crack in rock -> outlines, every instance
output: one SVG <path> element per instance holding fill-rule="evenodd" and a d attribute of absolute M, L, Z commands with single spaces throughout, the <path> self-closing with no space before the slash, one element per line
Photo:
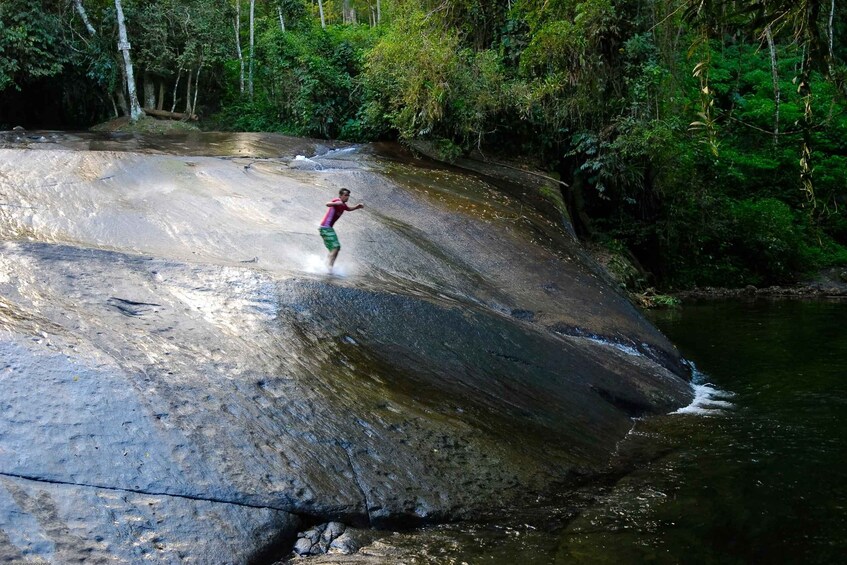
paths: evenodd
<path fill-rule="evenodd" d="M 105 302 L 110 306 L 118 310 L 121 314 L 132 317 L 140 316 L 153 307 L 162 307 L 159 304 L 134 301 L 115 297 L 111 297 Z"/>
<path fill-rule="evenodd" d="M 248 508 L 274 510 L 295 514 L 288 509 L 280 507 L 267 505 L 260 505 L 216 498 L 211 498 L 192 495 L 150 491 L 139 489 L 133 489 L 121 487 L 114 487 L 58 480 L 13 473 L 0 472 L 0 476 L 41 483 L 88 488 L 153 496 L 169 497 L 190 500 L 226 504 Z"/>
<path fill-rule="evenodd" d="M 347 456 L 353 476 L 355 482 L 361 493 L 362 494 L 368 521 L 368 526 L 372 526 L 372 521 L 370 511 L 370 503 L 369 498 L 362 484 L 353 459 L 352 448 L 350 445 L 345 442 L 339 442 L 339 446 L 344 450 Z"/>

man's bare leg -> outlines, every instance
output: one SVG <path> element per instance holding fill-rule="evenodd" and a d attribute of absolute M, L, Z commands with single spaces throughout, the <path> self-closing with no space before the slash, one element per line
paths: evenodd
<path fill-rule="evenodd" d="M 340 248 L 334 248 L 329 254 L 327 260 L 327 264 L 329 272 L 332 272 L 334 264 L 340 250 Z"/>

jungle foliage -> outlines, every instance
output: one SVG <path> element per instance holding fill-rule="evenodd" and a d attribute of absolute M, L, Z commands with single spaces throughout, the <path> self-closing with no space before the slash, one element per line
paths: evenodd
<path fill-rule="evenodd" d="M 847 6 L 828 0 L 315 0 L 122 0 L 144 105 L 200 115 L 203 127 L 364 141 L 386 139 L 432 141 L 448 159 L 471 151 L 530 162 L 569 184 L 562 192 L 579 235 L 631 255 L 644 269 L 644 284 L 673 287 L 786 283 L 827 266 L 847 265 L 847 43 Z M 114 3 L 109 0 L 81 0 L 96 33 L 88 32 L 73 0 L 4 0 L 0 5 L 0 118 L 0 126 L 84 127 L 126 112 L 125 83 L 118 54 Z"/>

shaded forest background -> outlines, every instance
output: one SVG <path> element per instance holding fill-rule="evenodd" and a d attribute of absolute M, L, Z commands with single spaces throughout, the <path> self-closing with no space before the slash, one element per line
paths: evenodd
<path fill-rule="evenodd" d="M 847 67 L 847 5 L 830 0 L 83 0 L 0 0 L 0 129 L 83 129 L 118 116 L 138 117 L 133 91 L 140 107 L 198 118 L 202 129 L 272 132 L 361 142 L 375 140 L 426 141 L 448 160 L 471 152 L 522 161 L 563 180 L 562 195 L 579 236 L 629 258 L 638 268 L 624 275 L 631 291 L 654 285 L 664 289 L 790 283 L 825 268 L 847 265 Z M 119 40 L 118 8 L 124 13 L 128 45 Z M 122 46 L 131 58 L 132 76 L 128 76 Z"/>

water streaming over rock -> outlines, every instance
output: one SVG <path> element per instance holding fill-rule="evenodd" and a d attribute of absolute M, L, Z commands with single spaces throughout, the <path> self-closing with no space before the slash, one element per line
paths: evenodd
<path fill-rule="evenodd" d="M 166 138 L 48 133 L 3 133 L 0 157 L 0 558 L 88 559 L 241 562 L 292 546 L 296 533 L 311 524 L 334 520 L 354 526 L 394 527 L 475 517 L 498 508 L 519 508 L 613 465 L 616 446 L 632 427 L 632 418 L 670 412 L 692 402 L 684 364 L 673 346 L 618 293 L 551 214 L 526 204 L 537 187 L 511 182 L 512 194 L 477 175 L 400 157 L 379 147 L 332 146 L 267 134 L 205 134 Z M 347 213 L 336 226 L 343 246 L 334 276 L 324 273 L 317 222 L 340 187 L 349 187 L 365 209 Z"/>

